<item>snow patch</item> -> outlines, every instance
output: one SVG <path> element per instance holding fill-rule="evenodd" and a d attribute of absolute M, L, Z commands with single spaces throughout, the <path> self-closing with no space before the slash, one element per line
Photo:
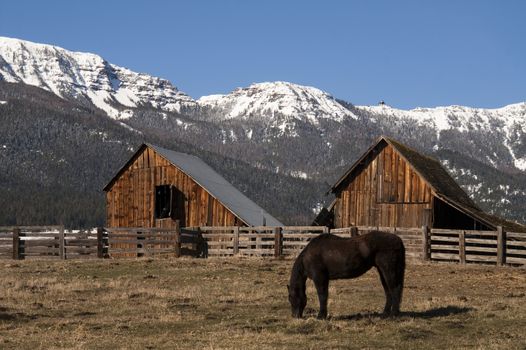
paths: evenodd
<path fill-rule="evenodd" d="M 319 214 L 324 207 L 323 203 L 319 202 L 312 208 L 312 212 L 316 215 Z"/>
<path fill-rule="evenodd" d="M 515 167 L 516 167 L 522 171 L 526 171 L 526 158 L 518 158 L 514 159 L 514 163 Z"/>
<path fill-rule="evenodd" d="M 309 178 L 307 173 L 300 171 L 291 171 L 289 175 L 296 178 L 307 179 Z"/>

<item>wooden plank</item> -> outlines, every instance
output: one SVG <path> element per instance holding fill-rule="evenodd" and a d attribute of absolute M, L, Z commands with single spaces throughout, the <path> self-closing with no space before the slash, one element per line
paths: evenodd
<path fill-rule="evenodd" d="M 55 255 L 59 256 L 60 252 L 59 248 L 57 247 L 48 247 L 38 246 L 35 246 L 31 247 L 26 247 L 26 248 L 23 254 L 25 255 L 38 253 L 40 254 Z"/>
<path fill-rule="evenodd" d="M 22 252 L 23 246 L 23 242 L 21 245 L 20 236 L 20 229 L 18 228 L 14 228 L 12 238 L 13 236 L 13 259 L 17 260 L 22 259 L 23 259 L 23 250 Z"/>
<path fill-rule="evenodd" d="M 46 225 L 42 226 L 0 226 L 0 232 L 11 232 L 15 229 L 17 229 L 21 231 L 22 232 L 28 232 L 26 231 L 33 232 L 42 231 L 46 232 L 53 231 L 59 231 L 61 227 L 60 225 L 52 225 L 44 226 Z"/>
<path fill-rule="evenodd" d="M 504 231 L 502 226 L 498 226 L 497 229 L 497 265 L 502 266 L 506 264 L 506 232 Z"/>
<path fill-rule="evenodd" d="M 319 236 L 319 234 L 310 234 L 306 233 L 302 234 L 297 234 L 283 233 L 284 240 L 293 239 L 304 239 L 309 240 L 315 237 Z"/>
<path fill-rule="evenodd" d="M 25 248 L 33 247 L 44 246 L 55 246 L 59 247 L 59 240 L 57 239 L 40 239 L 42 240 L 36 239 L 33 239 L 29 240 L 23 240 Z"/>
<path fill-rule="evenodd" d="M 496 256 L 492 256 L 474 255 L 469 255 L 465 258 L 467 258 L 467 261 L 476 262 L 489 262 L 496 263 Z"/>
<path fill-rule="evenodd" d="M 458 245 L 443 245 L 435 244 L 431 246 L 431 252 L 441 251 L 446 250 L 450 251 L 454 251 L 458 253 L 460 252 L 459 247 Z M 460 257 L 460 254 L 459 255 Z"/>
<path fill-rule="evenodd" d="M 466 251 L 472 254 L 474 253 L 481 252 L 493 253 L 496 257 L 497 252 L 497 248 L 487 247 L 468 246 L 466 247 Z"/>
<path fill-rule="evenodd" d="M 92 245 L 96 246 L 97 244 L 97 238 L 90 238 L 86 239 L 68 239 L 64 240 L 64 244 L 65 246 L 80 245 Z"/>
<path fill-rule="evenodd" d="M 458 243 L 459 239 L 458 237 L 450 237 L 442 236 L 430 235 L 432 236 L 430 238 L 432 246 L 434 243 L 432 242 L 453 242 Z"/>
<path fill-rule="evenodd" d="M 422 256 L 425 261 L 427 261 L 431 259 L 431 251 L 432 247 L 431 242 L 430 231 L 428 226 L 422 226 L 422 243 L 423 241 L 422 248 Z"/>
<path fill-rule="evenodd" d="M 65 254 L 69 260 L 70 255 L 73 254 L 97 254 L 97 250 L 95 246 L 95 248 L 89 248 L 73 247 L 69 247 L 65 249 Z"/>
<path fill-rule="evenodd" d="M 526 247 L 526 242 L 520 241 L 512 241 L 508 239 L 507 240 L 507 247 Z"/>
<path fill-rule="evenodd" d="M 513 257 L 509 256 L 508 258 L 507 256 L 507 263 L 510 264 L 526 265 L 526 257 Z"/>
<path fill-rule="evenodd" d="M 64 259 L 66 258 L 64 246 L 65 246 L 64 229 L 64 227 L 62 226 L 59 231 L 59 238 L 58 236 L 59 244 L 59 253 L 60 259 Z"/>
<path fill-rule="evenodd" d="M 459 245 L 458 249 L 459 253 L 459 259 L 461 264 L 465 264 L 466 262 L 466 251 L 465 232 L 463 231 L 461 231 L 459 235 Z"/>
<path fill-rule="evenodd" d="M 283 232 L 287 231 L 291 231 L 292 232 L 296 231 L 317 232 L 322 232 L 324 231 L 324 227 L 320 226 L 283 226 L 282 229 Z M 267 229 L 269 228 L 267 227 L 266 227 Z"/>
<path fill-rule="evenodd" d="M 176 235 L 175 240 L 176 240 L 175 247 L 175 255 L 176 257 L 180 257 L 181 255 L 181 248 L 180 229 L 180 223 L 178 219 L 175 223 L 175 231 Z"/>
<path fill-rule="evenodd" d="M 515 239 L 519 240 L 526 241 L 526 233 L 508 232 L 507 233 L 507 238 L 511 239 Z"/>
<path fill-rule="evenodd" d="M 494 246 L 496 246 L 498 242 L 494 239 L 488 239 L 470 238 L 466 238 L 466 243 L 475 244 L 496 245 Z"/>
<path fill-rule="evenodd" d="M 459 256 L 458 255 L 458 254 L 437 253 L 433 253 L 435 252 L 431 253 L 431 260 L 445 260 L 458 261 Z"/>

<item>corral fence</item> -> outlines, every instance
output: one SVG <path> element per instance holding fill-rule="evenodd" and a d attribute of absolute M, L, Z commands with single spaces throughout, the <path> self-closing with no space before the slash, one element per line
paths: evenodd
<path fill-rule="evenodd" d="M 483 263 L 501 265 L 526 265 L 526 233 L 510 232 L 505 232 L 501 226 L 495 231 L 479 231 L 434 229 L 428 230 L 423 227 L 424 235 L 424 260 L 431 260 L 458 262 L 462 264 L 469 263 Z"/>
<path fill-rule="evenodd" d="M 115 258 L 146 257 L 150 257 L 160 255 L 171 255 L 178 257 L 183 255 L 192 256 L 206 256 L 205 243 L 198 230 L 194 229 L 181 228 L 177 226 L 173 228 L 105 228 L 104 231 L 107 236 L 108 246 L 107 244 L 108 257 Z"/>
<path fill-rule="evenodd" d="M 102 258 L 107 254 L 106 245 L 106 239 L 102 229 L 80 230 L 65 230 L 63 226 L 16 226 L 14 227 L 0 227 L 0 258 L 25 259 L 37 258 L 58 259 L 85 259 Z"/>
<path fill-rule="evenodd" d="M 425 226 L 421 228 L 365 227 L 353 227 L 334 229 L 319 226 L 247 227 L 191 227 L 181 228 L 177 225 L 172 228 L 99 228 L 88 230 L 65 230 L 63 226 L 34 226 L 0 227 L 0 258 L 24 259 L 37 258 L 62 259 L 119 258 L 147 257 L 161 255 L 208 257 L 209 256 L 245 256 L 268 257 L 296 256 L 312 239 L 320 234 L 333 234 L 343 237 L 353 237 L 375 230 L 380 230 L 390 232 L 401 237 L 406 249 L 406 256 L 410 259 L 468 263 L 483 263 L 501 265 L 526 265 L 526 233 L 506 232 L 500 227 L 495 231 L 486 231 L 431 229 Z"/>
<path fill-rule="evenodd" d="M 276 257 L 296 254 L 304 248 L 310 239 L 320 234 L 329 232 L 328 227 L 312 226 L 295 226 L 273 227 L 264 226 L 258 227 L 234 227 L 206 227 L 192 228 L 198 230 L 208 246 L 208 256 L 231 256 L 235 255 L 246 256 L 254 256 L 265 257 L 272 256 Z"/>

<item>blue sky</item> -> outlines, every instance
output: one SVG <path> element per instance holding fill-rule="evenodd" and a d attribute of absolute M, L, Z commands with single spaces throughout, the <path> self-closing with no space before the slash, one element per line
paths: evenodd
<path fill-rule="evenodd" d="M 34 1 L 3 1 L 0 7 L 0 35 L 56 45 L 72 50 L 97 53 L 114 64 L 169 79 L 180 89 L 195 98 L 208 94 L 227 93 L 236 88 L 258 82 L 279 80 L 317 87 L 337 97 L 359 105 L 374 104 L 381 100 L 397 108 L 429 107 L 454 104 L 493 108 L 526 100 L 526 1 L 427 1 L 307 1 L 241 1 L 188 1 Z"/>

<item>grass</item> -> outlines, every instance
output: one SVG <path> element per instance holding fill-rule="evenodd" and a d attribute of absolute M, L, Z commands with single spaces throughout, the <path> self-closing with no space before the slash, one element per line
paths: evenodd
<path fill-rule="evenodd" d="M 0 349 L 69 348 L 81 349 L 104 348 L 143 349 L 265 349 L 288 348 L 315 349 L 424 349 L 526 349 L 526 270 L 508 267 L 423 263 L 408 263 L 401 317 L 383 319 L 379 314 L 385 301 L 378 275 L 374 270 L 357 279 L 331 282 L 329 301 L 329 319 L 325 321 L 315 319 L 318 306 L 313 285 L 309 281 L 306 319 L 291 319 L 286 288 L 292 261 L 235 258 L 221 259 L 158 258 L 130 260 L 58 261 L 1 261 L 0 306 Z"/>

